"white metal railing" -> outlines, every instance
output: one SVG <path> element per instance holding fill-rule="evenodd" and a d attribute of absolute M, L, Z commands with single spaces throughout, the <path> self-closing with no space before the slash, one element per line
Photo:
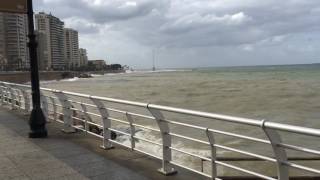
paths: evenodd
<path fill-rule="evenodd" d="M 261 120 L 256 120 L 222 115 L 163 106 L 152 104 L 129 101 L 64 91 L 45 88 L 41 88 L 41 99 L 42 107 L 47 118 L 64 124 L 64 131 L 69 132 L 82 131 L 86 133 L 102 139 L 102 147 L 106 149 L 112 148 L 114 143 L 115 144 L 149 155 L 162 161 L 161 173 L 168 175 L 176 173 L 174 166 L 178 166 L 213 179 L 219 179 L 219 166 L 225 168 L 245 174 L 263 179 L 272 180 L 276 179 L 287 180 L 291 177 L 291 169 L 300 170 L 303 175 L 311 173 L 311 176 L 319 176 L 320 172 L 320 151 L 313 147 L 308 147 L 304 144 L 296 145 L 287 142 L 283 142 L 281 132 L 293 134 L 298 137 L 302 136 L 307 137 L 320 138 L 320 130 L 316 129 L 296 126 Z M 204 118 L 239 125 L 245 125 L 254 128 L 259 128 L 266 138 L 260 138 L 222 130 L 210 128 L 204 126 L 173 120 L 167 117 L 165 113 L 172 113 L 182 116 L 191 116 L 197 118 Z M 29 85 L 0 82 L 0 104 L 8 104 L 12 108 L 18 108 L 27 112 L 30 111 L 31 102 L 30 99 L 31 94 Z M 230 137 L 268 146 L 272 149 L 272 155 L 270 156 L 247 151 L 236 147 L 232 147 L 217 143 L 216 139 L 217 135 Z M 190 141 L 206 146 L 210 152 L 208 156 L 201 155 L 172 145 L 173 138 L 178 138 L 181 142 Z M 269 175 L 259 172 L 254 171 L 255 167 L 243 166 L 230 163 L 233 161 L 239 162 L 246 161 L 258 161 L 269 162 L 275 170 L 274 175 Z M 191 167 L 172 158 L 173 152 L 182 154 L 201 160 L 200 168 Z M 205 138 L 195 136 L 183 135 L 172 131 L 173 126 L 181 128 L 189 128 L 197 131 L 203 134 Z M 161 141 L 156 141 L 137 135 L 137 128 L 147 130 L 158 134 Z M 160 148 L 160 154 L 151 153 L 142 148 L 136 146 L 139 140 Z M 222 158 L 217 155 L 217 150 L 223 150 L 239 154 L 245 156 L 245 158 Z M 292 151 L 305 153 L 309 157 L 301 158 L 287 158 L 288 151 Z M 130 138 L 130 143 L 125 144 L 112 137 L 113 133 Z M 317 161 L 309 166 L 304 163 L 300 164 L 296 162 L 299 160 L 310 160 Z M 129 131 L 118 128 L 113 124 L 122 124 L 128 127 Z M 140 123 L 141 119 L 146 120 L 156 124 L 153 126 Z M 133 108 L 139 108 L 135 112 Z"/>

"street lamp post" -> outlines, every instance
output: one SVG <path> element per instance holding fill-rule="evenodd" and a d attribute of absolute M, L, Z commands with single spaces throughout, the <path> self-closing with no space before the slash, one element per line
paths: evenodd
<path fill-rule="evenodd" d="M 40 97 L 39 76 L 38 68 L 37 49 L 37 45 L 36 38 L 34 30 L 33 7 L 33 5 L 32 0 L 27 0 L 27 12 L 28 20 L 29 40 L 28 47 L 29 45 L 30 63 L 31 77 L 32 95 L 32 99 L 33 107 L 29 121 L 31 132 L 29 133 L 29 137 L 32 138 L 43 138 L 47 137 L 46 123 L 46 119 L 41 108 Z"/>

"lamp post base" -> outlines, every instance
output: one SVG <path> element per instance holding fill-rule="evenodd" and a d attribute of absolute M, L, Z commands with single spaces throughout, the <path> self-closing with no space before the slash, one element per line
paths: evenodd
<path fill-rule="evenodd" d="M 46 138 L 48 135 L 45 125 L 46 123 L 46 119 L 42 111 L 43 110 L 39 108 L 37 109 L 33 109 L 31 113 L 30 120 L 29 118 L 29 123 L 31 131 L 29 134 L 29 138 Z"/>

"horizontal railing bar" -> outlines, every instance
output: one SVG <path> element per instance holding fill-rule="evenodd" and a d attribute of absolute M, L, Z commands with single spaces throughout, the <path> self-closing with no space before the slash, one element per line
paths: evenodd
<path fill-rule="evenodd" d="M 139 152 L 143 154 L 145 154 L 154 158 L 161 160 L 162 158 L 152 154 L 136 148 L 133 148 L 133 150 Z M 120 146 L 127 147 L 125 148 L 132 149 L 132 147 L 128 146 L 114 140 L 108 139 L 108 141 L 109 141 Z"/>
<path fill-rule="evenodd" d="M 127 136 L 131 136 L 131 134 L 124 132 L 118 130 L 113 128 L 108 128 L 108 129 L 117 133 L 122 134 Z"/>
<path fill-rule="evenodd" d="M 87 124 L 93 125 L 98 127 L 102 129 L 103 129 L 103 126 L 90 121 L 86 121 Z"/>
<path fill-rule="evenodd" d="M 87 131 L 85 132 L 91 135 L 95 136 L 102 139 L 105 138 L 101 135 L 97 134 L 90 131 Z"/>
<path fill-rule="evenodd" d="M 72 119 L 74 119 L 78 120 L 82 122 L 84 122 L 86 121 L 77 117 L 71 116 Z"/>
<path fill-rule="evenodd" d="M 45 88 L 41 88 L 41 90 L 52 92 L 61 93 L 68 95 L 70 95 L 80 97 L 91 99 L 94 99 L 104 101 L 116 103 L 130 105 L 141 107 L 147 107 L 147 103 L 143 103 L 131 101 L 117 99 L 111 98 L 101 97 L 97 96 L 93 96 L 85 94 L 72 92 L 66 91 L 62 91 L 56 90 Z"/>
<path fill-rule="evenodd" d="M 153 116 L 149 116 L 135 113 L 129 112 L 128 113 L 128 114 L 133 116 L 140 117 L 148 119 L 156 120 L 155 119 Z"/>
<path fill-rule="evenodd" d="M 192 141 L 197 142 L 208 145 L 210 145 L 210 143 L 205 141 L 200 140 L 193 138 L 189 137 L 174 133 L 168 133 L 169 135 L 180 138 Z"/>
<path fill-rule="evenodd" d="M 211 178 L 212 176 L 203 172 L 199 171 L 196 170 L 191 168 L 175 162 L 174 161 L 170 161 L 170 164 L 177 166 L 190 171 L 201 175 L 206 177 Z M 222 179 L 216 178 L 214 179 L 216 180 L 220 180 Z"/>
<path fill-rule="evenodd" d="M 130 112 L 125 111 L 112 108 L 103 108 L 101 109 L 105 109 L 110 111 L 124 114 L 128 114 L 133 116 L 140 117 L 148 119 L 152 119 L 154 120 L 155 118 L 151 116 L 144 115 Z M 73 103 L 80 104 L 81 104 L 92 107 L 97 108 L 99 108 L 96 105 L 92 104 L 85 103 L 71 100 L 67 100 Z"/>
<path fill-rule="evenodd" d="M 113 128 L 108 128 L 108 129 L 117 133 L 122 134 L 127 136 L 132 137 L 135 139 L 141 140 L 146 142 L 161 146 L 163 145 L 161 144 L 156 142 L 143 138 L 135 136 L 131 136 L 131 134 L 124 132 L 118 130 Z"/>
<path fill-rule="evenodd" d="M 172 124 L 179 125 L 191 128 L 194 128 L 200 130 L 207 130 L 207 128 L 194 125 L 184 123 L 168 120 L 162 120 L 160 121 L 166 122 Z"/>
<path fill-rule="evenodd" d="M 162 132 L 158 129 L 155 129 L 150 127 L 137 124 L 133 123 L 132 125 L 137 127 L 150 130 L 158 132 Z"/>
<path fill-rule="evenodd" d="M 170 112 L 184 114 L 189 115 L 206 118 L 214 119 L 218 120 L 222 120 L 230 122 L 243 124 L 256 126 L 260 126 L 262 121 L 249 119 L 246 118 L 242 118 L 230 116 L 223 115 L 210 113 L 198 111 L 184 109 L 171 107 L 158 105 L 150 104 L 149 103 L 148 108 L 160 110 Z"/>
<path fill-rule="evenodd" d="M 92 115 L 98 117 L 103 117 L 99 114 L 98 114 L 90 112 L 85 112 L 89 115 Z"/>
<path fill-rule="evenodd" d="M 142 140 L 143 141 L 153 144 L 160 146 L 164 145 L 163 144 L 155 142 L 154 141 L 143 138 L 137 136 L 133 136 L 134 139 Z M 130 134 L 129 136 L 131 136 Z"/>
<path fill-rule="evenodd" d="M 235 137 L 247 140 L 258 142 L 266 144 L 271 144 L 270 141 L 257 138 L 249 137 L 250 136 L 241 135 L 233 133 L 223 131 L 212 129 L 208 129 L 208 131 L 215 133 L 224 135 L 228 136 Z"/>
<path fill-rule="evenodd" d="M 288 166 L 289 167 L 295 168 L 297 169 L 306 171 L 317 174 L 320 174 L 320 170 L 319 170 L 312 168 L 300 165 L 290 162 L 286 162 L 288 161 L 284 162 L 280 162 Z"/>
<path fill-rule="evenodd" d="M 318 129 L 309 128 L 297 126 L 290 125 L 286 124 L 282 124 L 273 122 L 265 122 L 265 127 L 272 129 L 294 133 L 299 134 L 307 135 L 311 136 L 320 137 L 320 130 Z"/>
<path fill-rule="evenodd" d="M 40 94 L 41 97 L 52 98 L 56 100 L 58 100 L 58 98 L 54 96 L 44 95 L 45 94 Z"/>
<path fill-rule="evenodd" d="M 320 155 L 320 151 L 315 150 L 302 147 L 291 145 L 283 143 L 279 143 L 276 145 L 278 145 L 285 148 L 298 151 L 306 153 L 312 153 L 310 154 Z"/>
<path fill-rule="evenodd" d="M 131 147 L 123 144 L 119 142 L 114 140 L 108 139 L 108 141 L 109 141 L 120 146 L 122 146 L 129 149 L 133 149 Z"/>
<path fill-rule="evenodd" d="M 265 160 L 258 158 L 239 157 L 216 157 L 216 160 L 221 161 L 265 161 Z M 316 161 L 320 160 L 320 157 L 288 157 L 287 160 L 290 161 Z"/>
<path fill-rule="evenodd" d="M 116 118 L 109 117 L 108 119 L 113 121 L 118 122 L 123 124 L 130 125 L 130 123 L 126 121 L 121 120 Z"/>
<path fill-rule="evenodd" d="M 86 103 L 78 101 L 73 100 L 71 99 L 67 99 L 68 102 L 69 100 L 69 102 L 81 105 L 81 104 L 87 106 L 97 108 L 97 106 L 93 104 Z"/>
<path fill-rule="evenodd" d="M 101 109 L 105 109 L 110 111 L 124 114 L 128 114 L 133 116 L 140 117 L 148 119 L 155 119 L 154 117 L 140 114 L 129 112 L 125 111 L 112 108 L 103 108 Z M 67 100 L 67 101 L 78 104 L 82 104 L 88 106 L 96 108 L 99 108 L 96 105 L 92 104 L 90 104 L 82 102 L 71 100 Z"/>
<path fill-rule="evenodd" d="M 60 107 L 65 108 L 65 107 L 60 104 L 48 102 L 46 103 L 48 104 Z"/>
<path fill-rule="evenodd" d="M 196 157 L 202 160 L 209 161 L 211 162 L 212 160 L 209 158 L 199 155 L 188 152 L 177 148 L 171 147 L 169 148 L 175 151 L 179 151 L 178 152 L 186 154 L 191 156 Z"/>
<path fill-rule="evenodd" d="M 19 93 L 12 93 L 9 91 L 1 91 L 7 94 L 14 95 L 15 96 L 22 97 L 24 96 Z M 5 94 L 5 96 L 6 96 L 6 95 Z"/>
<path fill-rule="evenodd" d="M 215 161 L 216 164 L 226 167 L 242 172 L 258 177 L 263 178 L 261 179 L 272 180 L 277 180 L 277 179 L 267 176 L 263 175 L 259 173 L 258 173 L 248 170 L 238 167 L 237 167 L 233 165 L 228 164 L 220 161 Z"/>
<path fill-rule="evenodd" d="M 76 119 L 81 121 L 84 122 L 85 122 L 92 125 L 96 126 L 100 128 L 104 128 L 103 127 L 102 125 L 86 120 L 88 121 L 81 119 L 80 119 L 77 117 L 71 116 L 72 118 L 76 118 Z M 56 112 L 57 114 L 65 116 L 64 115 L 63 113 Z M 54 113 L 55 112 L 51 110 L 47 110 L 49 111 Z M 88 114 L 90 113 L 88 112 L 87 112 Z M 102 116 L 100 115 L 99 115 L 100 117 Z M 81 111 L 80 109 L 79 111 Z M 97 113 L 96 115 L 98 115 Z"/>
<path fill-rule="evenodd" d="M 158 156 L 152 154 L 136 148 L 133 148 L 135 151 L 145 154 L 154 158 L 157 159 L 161 160 L 162 158 Z M 132 148 L 130 147 L 129 147 L 130 149 Z"/>
<path fill-rule="evenodd" d="M 282 131 L 284 131 L 301 134 L 310 135 L 320 137 L 320 130 L 318 129 L 308 128 L 290 125 L 286 124 L 282 124 L 273 122 L 265 122 L 263 121 L 244 118 L 229 116 L 223 115 L 204 112 L 184 109 L 176 108 L 165 106 L 150 104 L 149 103 L 148 108 L 151 108 L 164 111 L 177 113 L 195 116 L 200 117 L 213 119 L 226 121 L 229 122 L 242 124 L 256 126 L 260 127 L 264 124 L 264 127 Z"/>
<path fill-rule="evenodd" d="M 76 129 L 81 131 L 86 132 L 86 130 L 81 128 L 77 126 L 72 125 L 70 126 Z"/>
<path fill-rule="evenodd" d="M 227 150 L 238 153 L 254 157 L 262 159 L 268 161 L 272 162 L 276 162 L 276 159 L 271 158 L 266 156 L 261 155 L 252 153 L 245 151 L 240 150 L 233 148 L 221 145 L 215 144 L 214 145 L 215 147 L 220 148 L 226 150 Z"/>
<path fill-rule="evenodd" d="M 58 122 L 64 124 L 64 121 L 58 120 L 60 119 L 56 119 L 49 117 L 48 118 L 48 119 Z"/>

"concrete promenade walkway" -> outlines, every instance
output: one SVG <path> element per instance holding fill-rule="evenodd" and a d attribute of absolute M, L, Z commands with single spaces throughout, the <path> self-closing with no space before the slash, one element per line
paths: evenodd
<path fill-rule="evenodd" d="M 202 177 L 178 168 L 179 173 L 174 176 L 167 177 L 157 173 L 156 169 L 160 167 L 161 162 L 141 154 L 137 153 L 118 147 L 107 151 L 99 148 L 101 141 L 83 133 L 65 134 L 60 131 L 61 127 L 59 124 L 53 122 L 48 124 L 49 139 L 32 139 L 26 138 L 30 128 L 27 123 L 28 115 L 24 115 L 14 110 L 9 110 L 0 106 L 0 180 L 12 179 L 21 180 L 55 179 L 78 180 L 90 179 L 125 180 L 144 180 L 148 179 L 173 180 L 206 179 Z"/>

